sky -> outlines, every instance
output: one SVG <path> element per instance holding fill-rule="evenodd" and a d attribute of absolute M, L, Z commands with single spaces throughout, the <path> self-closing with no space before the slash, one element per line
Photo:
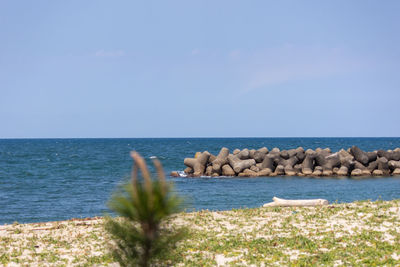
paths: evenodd
<path fill-rule="evenodd" d="M 206 137 L 366 137 L 400 136 L 400 1 L 308 1 L 80 1 L 5 1 L 0 1 L 0 138 L 33 138 Z"/>

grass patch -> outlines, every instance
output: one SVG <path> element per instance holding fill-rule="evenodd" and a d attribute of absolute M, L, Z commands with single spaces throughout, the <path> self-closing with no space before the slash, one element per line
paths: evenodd
<path fill-rule="evenodd" d="M 231 211 L 217 212 L 204 211 L 178 214 L 169 219 L 167 223 L 179 226 L 185 226 L 189 229 L 188 238 L 180 242 L 175 252 L 181 260 L 177 266 L 214 266 L 219 263 L 228 266 L 264 265 L 269 266 L 310 266 L 317 265 L 334 266 L 396 266 L 400 265 L 400 200 L 392 201 L 366 201 L 320 207 L 288 208 L 276 208 L 236 209 Z M 58 222 L 58 226 L 43 224 L 20 224 L 0 226 L 0 265 L 15 263 L 21 265 L 48 265 L 63 266 L 76 265 L 81 266 L 106 265 L 116 262 L 107 250 L 110 240 L 103 228 L 104 219 L 98 219 Z M 168 261 L 172 262 L 173 258 L 168 259 L 158 265 L 168 265 Z"/>

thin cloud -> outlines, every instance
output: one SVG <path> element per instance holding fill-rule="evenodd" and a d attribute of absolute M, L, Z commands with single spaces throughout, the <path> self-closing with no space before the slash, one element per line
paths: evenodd
<path fill-rule="evenodd" d="M 96 57 L 111 58 L 116 58 L 125 56 L 125 52 L 122 50 L 105 50 L 101 49 L 101 50 L 96 51 L 95 55 Z"/>
<path fill-rule="evenodd" d="M 344 50 L 337 48 L 327 48 L 315 46 L 305 47 L 301 47 L 290 44 L 286 44 L 281 47 L 265 51 L 249 57 L 246 63 L 246 70 L 244 80 L 245 85 L 241 92 L 245 94 L 251 91 L 293 81 L 312 79 L 346 73 L 357 70 L 362 64 L 350 56 Z"/>
<path fill-rule="evenodd" d="M 241 53 L 239 49 L 234 50 L 230 51 L 229 56 L 229 58 L 234 59 L 239 58 Z"/>
<path fill-rule="evenodd" d="M 192 50 L 191 53 L 192 55 L 196 55 L 200 53 L 200 50 L 196 48 Z"/>

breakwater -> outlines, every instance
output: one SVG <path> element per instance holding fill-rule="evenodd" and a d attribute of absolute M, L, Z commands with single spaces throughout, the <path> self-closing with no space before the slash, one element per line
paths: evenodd
<path fill-rule="evenodd" d="M 224 176 L 254 177 L 265 176 L 336 176 L 381 176 L 400 175 L 400 147 L 393 150 L 377 150 L 369 152 L 363 151 L 358 146 L 353 146 L 347 150 L 343 149 L 333 153 L 330 148 L 318 148 L 314 150 L 310 149 L 304 150 L 301 146 L 295 149 L 283 150 L 276 148 L 269 150 L 265 147 L 256 150 L 247 148 L 242 150 L 236 149 L 231 153 L 228 148 L 223 147 L 220 151 L 218 155 L 213 155 L 207 151 L 196 153 L 194 158 L 185 158 L 184 163 L 187 167 L 183 172 L 190 177 L 209 176 L 213 177 Z M 172 172 L 171 176 L 178 176 L 178 172 Z"/>
<path fill-rule="evenodd" d="M 386 150 L 400 147 L 400 137 L 393 138 L 178 138 L 156 139 L 32 139 L 0 140 L 0 224 L 18 222 L 32 222 L 62 220 L 73 218 L 100 216 L 107 212 L 107 202 L 115 187 L 121 182 L 129 178 L 132 162 L 129 156 L 130 151 L 135 150 L 148 159 L 150 165 L 152 156 L 157 156 L 167 173 L 185 168 L 183 162 L 184 158 L 193 157 L 196 152 L 207 150 L 212 154 L 217 155 L 222 147 L 229 148 L 231 154 L 235 148 L 269 148 L 278 147 L 283 150 L 300 147 L 315 149 L 319 147 L 330 147 L 333 152 L 356 145 L 365 151 Z M 323 198 L 331 202 L 352 202 L 358 200 L 382 198 L 384 200 L 398 199 L 400 195 L 399 176 L 393 176 L 382 179 L 308 179 L 296 176 L 283 176 L 255 179 L 236 176 L 232 179 L 200 178 L 187 179 L 167 177 L 175 186 L 176 191 L 187 199 L 186 208 L 217 210 L 226 210 L 243 207 L 259 207 L 274 196 L 290 199 Z"/>

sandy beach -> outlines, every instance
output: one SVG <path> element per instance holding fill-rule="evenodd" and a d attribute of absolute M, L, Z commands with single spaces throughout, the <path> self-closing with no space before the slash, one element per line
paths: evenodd
<path fill-rule="evenodd" d="M 400 265 L 400 199 L 391 201 L 366 201 L 343 204 L 333 204 L 321 207 L 285 208 L 277 207 L 246 209 L 216 212 L 205 211 L 180 213 L 173 217 L 168 224 L 188 226 L 189 237 L 178 245 L 177 252 L 181 257 L 176 265 L 181 266 L 194 265 L 217 266 L 241 265 L 245 266 L 320 265 L 336 266 L 347 265 L 386 265 L 391 266 Z M 0 264 L 4 266 L 117 266 L 107 249 L 110 243 L 103 226 L 104 218 L 90 218 L 41 223 L 0 225 Z"/>

